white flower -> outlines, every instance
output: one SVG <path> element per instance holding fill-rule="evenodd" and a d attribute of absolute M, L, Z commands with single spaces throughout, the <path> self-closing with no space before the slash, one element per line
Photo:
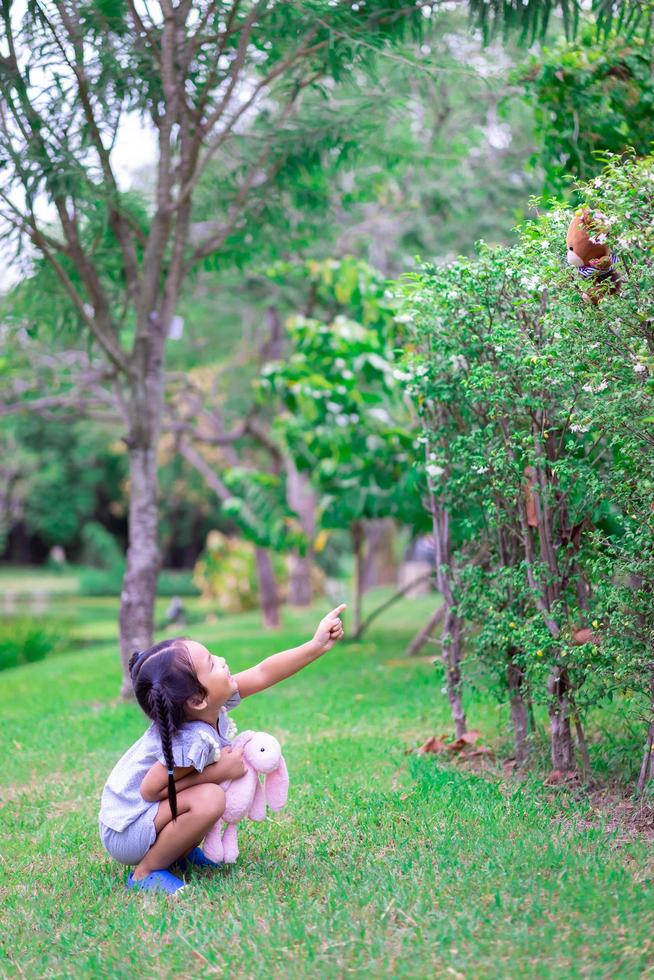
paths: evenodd
<path fill-rule="evenodd" d="M 385 408 L 379 407 L 373 407 L 367 411 L 368 416 L 382 422 L 387 423 L 391 421 L 390 417 L 388 413 Z"/>
<path fill-rule="evenodd" d="M 589 382 L 582 386 L 582 390 L 588 393 L 596 393 L 600 392 L 604 390 L 608 387 L 608 382 L 606 379 L 602 379 L 601 381 L 594 385 Z"/>
<path fill-rule="evenodd" d="M 634 372 L 639 373 L 639 374 L 644 372 L 647 370 L 646 366 L 639 362 L 635 363 L 633 367 Z"/>
<path fill-rule="evenodd" d="M 487 466 L 479 466 L 473 468 L 475 473 L 479 474 L 483 474 L 489 471 Z"/>
<path fill-rule="evenodd" d="M 427 374 L 428 370 L 427 366 L 423 364 L 424 365 L 418 365 L 415 371 L 415 375 L 418 377 L 422 377 Z"/>
<path fill-rule="evenodd" d="M 335 421 L 338 426 L 343 427 L 347 426 L 349 422 L 349 416 L 345 414 L 339 414 L 335 416 Z"/>
<path fill-rule="evenodd" d="M 426 471 L 429 476 L 435 478 L 441 476 L 445 472 L 444 468 L 436 464 L 431 463 L 426 466 Z"/>
<path fill-rule="evenodd" d="M 580 423 L 575 423 L 570 426 L 570 431 L 577 433 L 586 433 L 589 429 L 589 425 L 584 425 Z"/>
<path fill-rule="evenodd" d="M 410 373 L 402 371 L 396 368 L 392 373 L 394 378 L 399 381 L 407 381 L 411 380 L 412 376 Z"/>

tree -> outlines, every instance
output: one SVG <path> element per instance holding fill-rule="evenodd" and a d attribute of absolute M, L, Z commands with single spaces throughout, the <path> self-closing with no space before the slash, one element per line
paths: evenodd
<path fill-rule="evenodd" d="M 342 261 L 309 262 L 293 270 L 282 266 L 277 273 L 304 281 L 304 291 L 310 295 L 311 316 L 298 316 L 289 320 L 290 351 L 284 360 L 264 366 L 260 384 L 264 397 L 277 396 L 284 409 L 272 428 L 298 473 L 302 473 L 316 494 L 318 523 L 322 529 L 347 528 L 351 533 L 355 567 L 354 634 L 361 626 L 361 601 L 364 579 L 364 521 L 392 517 L 412 526 L 421 516 L 419 481 L 409 465 L 413 444 L 411 420 L 402 402 L 392 346 L 396 337 L 395 304 L 381 276 L 364 263 L 347 256 Z"/>
<path fill-rule="evenodd" d="M 133 650 L 149 645 L 152 638 L 152 614 L 158 568 L 156 451 L 163 407 L 165 350 L 184 278 L 229 243 L 247 236 L 246 226 L 265 208 L 267 191 L 275 179 L 282 179 L 287 161 L 295 165 L 297 147 L 306 146 L 308 134 L 292 124 L 304 90 L 326 75 L 336 77 L 397 36 L 421 34 L 427 21 L 418 7 L 396 2 L 360 5 L 239 3 L 205 0 L 200 4 L 165 0 L 144 10 L 130 0 L 120 4 L 34 1 L 21 21 L 9 1 L 2 4 L 4 37 L 0 67 L 4 98 L 0 120 L 1 212 L 17 248 L 25 241 L 43 257 L 81 325 L 93 338 L 111 366 L 125 425 L 130 467 L 129 549 L 120 613 L 123 694 L 130 691 L 127 662 Z M 112 163 L 112 146 L 125 112 L 138 112 L 155 129 L 158 146 L 156 186 L 145 226 L 120 188 Z M 212 159 L 228 161 L 218 219 L 194 225 L 194 201 Z M 42 216 L 45 202 L 57 218 L 54 224 Z M 118 276 L 110 276 L 109 264 L 117 264 Z"/>
<path fill-rule="evenodd" d="M 598 38 L 596 32 L 587 26 L 576 43 L 561 42 L 531 58 L 513 74 L 514 80 L 524 87 L 524 96 L 534 113 L 534 134 L 538 143 L 532 162 L 545 173 L 545 192 L 555 194 L 572 191 L 572 179 L 585 181 L 602 173 L 605 152 L 623 153 L 630 148 L 643 155 L 649 151 L 652 137 L 651 122 L 654 99 L 654 62 L 650 38 L 639 33 L 628 36 Z"/>

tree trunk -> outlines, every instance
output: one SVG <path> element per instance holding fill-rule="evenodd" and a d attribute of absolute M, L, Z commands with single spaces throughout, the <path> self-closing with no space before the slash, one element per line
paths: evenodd
<path fill-rule="evenodd" d="M 647 782 L 652 776 L 654 741 L 654 722 L 650 722 L 648 729 L 648 734 L 642 760 L 636 792 L 637 797 L 641 796 Z"/>
<path fill-rule="evenodd" d="M 260 547 L 256 547 L 255 554 L 259 591 L 259 596 L 264 628 L 275 629 L 280 626 L 280 619 L 279 608 L 280 602 L 271 558 L 268 550 Z"/>
<path fill-rule="evenodd" d="M 289 558 L 288 603 L 296 607 L 305 607 L 310 605 L 312 600 L 312 590 L 311 581 L 312 563 L 311 558 L 294 552 Z"/>
<path fill-rule="evenodd" d="M 467 722 L 462 702 L 460 665 L 462 658 L 462 620 L 448 608 L 443 629 L 443 650 L 442 657 L 445 668 L 445 673 L 447 694 L 455 727 L 456 738 L 461 737 L 467 730 Z"/>
<path fill-rule="evenodd" d="M 307 540 L 306 552 L 303 556 L 296 552 L 290 556 L 288 599 L 290 605 L 301 607 L 310 605 L 312 598 L 311 573 L 312 567 L 312 548 L 315 535 L 315 519 L 316 501 L 315 494 L 307 476 L 298 472 L 291 458 L 285 458 L 285 464 L 287 475 L 287 500 L 289 507 L 295 511 Z"/>
<path fill-rule="evenodd" d="M 149 647 L 153 643 L 154 611 L 157 582 L 161 561 L 158 539 L 157 454 L 164 398 L 164 357 L 165 331 L 159 314 L 149 314 L 147 329 L 142 325 L 137 331 L 133 358 L 134 380 L 129 403 L 125 406 L 127 414 L 128 434 L 125 440 L 129 450 L 130 476 L 127 565 L 121 595 L 120 618 L 120 645 L 123 676 L 121 695 L 126 698 L 133 694 L 128 665 L 132 652 Z"/>
<path fill-rule="evenodd" d="M 650 722 L 648 728 L 648 734 L 641 764 L 641 768 L 636 790 L 636 796 L 640 797 L 644 790 L 646 783 L 651 780 L 654 773 L 654 664 L 650 669 Z"/>
<path fill-rule="evenodd" d="M 362 523 L 356 520 L 351 526 L 354 560 L 354 572 L 353 631 L 356 636 L 360 633 L 362 622 L 362 600 L 365 565 L 364 557 L 365 549 L 365 538 Z"/>
<path fill-rule="evenodd" d="M 406 657 L 416 656 L 431 638 L 434 631 L 444 620 L 446 612 L 445 604 L 441 604 L 423 627 L 417 633 L 409 645 L 406 651 Z"/>
<path fill-rule="evenodd" d="M 522 689 L 524 677 L 522 668 L 510 657 L 507 667 L 507 681 L 510 694 L 510 708 L 514 741 L 514 752 L 517 765 L 522 767 L 526 762 L 529 754 L 528 741 L 529 719 L 527 706 L 522 695 Z"/>
<path fill-rule="evenodd" d="M 573 709 L 574 724 L 580 756 L 581 756 L 583 774 L 585 779 L 590 779 L 591 770 L 590 759 L 586 740 L 582 722 L 577 710 Z"/>
<path fill-rule="evenodd" d="M 463 621 L 454 611 L 456 607 L 453 592 L 454 581 L 451 560 L 449 525 L 449 512 L 431 496 L 430 503 L 433 522 L 434 555 L 436 570 L 437 587 L 443 598 L 443 602 L 446 609 L 444 624 L 442 632 L 442 657 L 445 668 L 446 689 L 457 739 L 467 732 L 467 722 L 462 702 L 460 665 L 463 653 Z"/>
<path fill-rule="evenodd" d="M 395 530 L 393 519 L 380 519 L 362 521 L 366 544 L 365 551 L 365 563 L 362 579 L 362 592 L 367 592 L 371 587 L 382 585 L 396 585 L 397 579 L 397 567 L 393 550 L 393 543 Z"/>
<path fill-rule="evenodd" d="M 130 697 L 133 693 L 128 667 L 129 660 L 133 652 L 152 646 L 154 611 L 157 581 L 160 565 L 160 556 L 157 539 L 158 510 L 157 503 L 157 471 L 156 444 L 148 448 L 134 448 L 129 451 L 130 466 L 129 545 L 127 552 L 127 566 L 122 586 L 120 612 L 120 645 L 123 674 L 121 696 Z"/>
<path fill-rule="evenodd" d="M 548 681 L 548 689 L 550 696 L 548 710 L 551 732 L 551 756 L 553 769 L 563 772 L 571 771 L 574 767 L 574 755 L 570 721 L 571 707 L 568 693 L 569 689 L 569 683 L 565 669 L 555 665 Z"/>

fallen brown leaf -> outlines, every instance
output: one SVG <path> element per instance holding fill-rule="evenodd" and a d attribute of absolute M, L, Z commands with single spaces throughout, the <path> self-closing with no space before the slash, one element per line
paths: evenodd
<path fill-rule="evenodd" d="M 481 732 L 476 730 L 470 730 L 447 745 L 448 750 L 454 752 L 459 752 L 465 749 L 469 745 L 473 745 L 481 736 Z"/>
<path fill-rule="evenodd" d="M 554 785 L 559 783 L 565 779 L 565 775 L 562 771 L 558 770 L 553 770 L 547 777 L 544 782 L 549 785 Z"/>
<path fill-rule="evenodd" d="M 461 736 L 461 740 L 467 743 L 472 744 L 480 738 L 482 734 L 479 730 L 469 730 Z"/>
<path fill-rule="evenodd" d="M 447 750 L 448 747 L 445 742 L 435 736 L 430 736 L 417 750 L 417 754 L 436 754 Z"/>

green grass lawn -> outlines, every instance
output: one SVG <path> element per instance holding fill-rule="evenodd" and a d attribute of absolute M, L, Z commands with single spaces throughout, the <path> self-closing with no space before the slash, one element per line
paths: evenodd
<path fill-rule="evenodd" d="M 483 777 L 431 757 L 419 758 L 404 752 L 450 727 L 441 674 L 427 658 L 406 662 L 401 650 L 426 616 L 429 600 L 406 601 L 378 620 L 364 644 L 338 647 L 298 676 L 244 703 L 233 716 L 240 728 L 267 728 L 281 739 L 292 779 L 288 807 L 264 823 L 241 826 L 241 857 L 232 870 L 188 875 L 191 886 L 176 899 L 124 891 L 125 870 L 105 855 L 97 836 L 97 811 L 104 779 L 119 755 L 144 731 L 145 721 L 136 706 L 117 701 L 116 603 L 76 599 L 74 652 L 0 674 L 2 773 L 0 783 L 0 975 L 8 977 L 201 977 L 211 974 L 236 977 L 636 977 L 654 973 L 652 859 L 643 840 L 619 847 L 609 833 L 589 828 L 584 805 L 543 786 L 536 778 L 506 786 L 491 773 Z M 283 632 L 265 635 L 255 614 L 191 626 L 188 633 L 224 655 L 236 671 L 277 650 L 306 640 L 324 608 L 312 612 L 286 612 Z M 468 705 L 471 720 L 491 742 L 503 734 L 507 716 L 490 702 Z"/>

